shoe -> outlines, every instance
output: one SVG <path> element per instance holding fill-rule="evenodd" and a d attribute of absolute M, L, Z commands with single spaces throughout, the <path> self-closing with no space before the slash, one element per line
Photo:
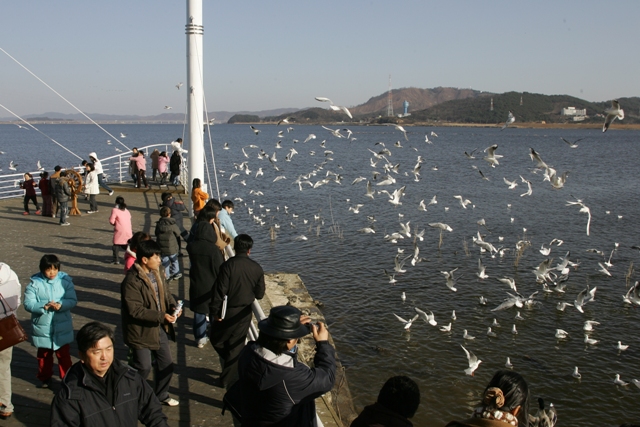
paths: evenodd
<path fill-rule="evenodd" d="M 183 277 L 182 273 L 177 273 L 171 277 L 171 280 L 177 280 Z"/>
<path fill-rule="evenodd" d="M 92 214 L 98 212 L 96 211 L 87 211 L 87 214 Z"/>
<path fill-rule="evenodd" d="M 40 215 L 41 214 L 41 210 L 37 210 L 35 213 L 36 215 Z"/>
<path fill-rule="evenodd" d="M 112 189 L 109 193 L 109 196 L 112 196 L 114 192 Z"/>
<path fill-rule="evenodd" d="M 44 381 L 40 382 L 42 383 L 36 387 L 38 388 L 45 389 L 49 389 L 51 386 L 51 379 Z"/>
<path fill-rule="evenodd" d="M 25 212 L 27 211 L 23 212 L 23 215 L 29 215 L 29 212 Z"/>
<path fill-rule="evenodd" d="M 175 399 L 171 398 L 167 398 L 161 402 L 163 404 L 172 407 L 178 406 L 179 405 L 179 401 Z"/>
<path fill-rule="evenodd" d="M 119 265 L 122 264 L 118 261 L 112 261 L 111 264 L 115 265 Z"/>
<path fill-rule="evenodd" d="M 67 222 L 59 224 L 62 226 L 70 226 L 71 224 Z"/>
<path fill-rule="evenodd" d="M 206 337 L 203 338 L 198 340 L 197 343 L 197 348 L 202 349 L 200 348 L 204 348 L 209 341 L 210 340 Z"/>
<path fill-rule="evenodd" d="M 12 412 L 4 411 L 0 411 L 0 419 L 7 419 L 12 416 Z"/>

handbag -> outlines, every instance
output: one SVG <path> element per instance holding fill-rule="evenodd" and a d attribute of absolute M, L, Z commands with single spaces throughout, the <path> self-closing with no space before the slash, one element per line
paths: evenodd
<path fill-rule="evenodd" d="M 18 321 L 14 313 L 0 319 L 0 351 L 4 350 L 28 339 L 27 334 Z M 15 311 L 8 304 L 2 295 L 0 293 L 0 301 L 6 313 L 8 307 L 10 311 Z"/>

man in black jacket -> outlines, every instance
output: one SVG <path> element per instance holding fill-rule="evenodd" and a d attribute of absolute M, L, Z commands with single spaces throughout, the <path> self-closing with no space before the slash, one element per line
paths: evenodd
<path fill-rule="evenodd" d="M 251 237 L 245 234 L 239 234 L 234 241 L 236 255 L 222 264 L 212 290 L 212 296 L 210 306 L 210 316 L 212 320 L 210 334 L 210 339 L 213 346 L 220 358 L 222 372 L 220 378 L 220 386 L 229 387 L 237 378 L 237 359 L 244 346 L 252 314 L 251 305 L 255 299 L 262 299 L 265 292 L 264 272 L 258 263 L 249 258 L 253 243 Z"/>
<path fill-rule="evenodd" d="M 98 427 L 127 426 L 134 427 L 138 426 L 138 421 L 146 426 L 161 427 L 168 427 L 167 418 L 162 411 L 160 402 L 149 385 L 136 371 L 114 359 L 113 332 L 110 328 L 98 322 L 92 322 L 83 326 L 77 334 L 80 361 L 73 365 L 63 380 L 61 389 L 54 398 L 52 403 L 51 426 L 85 426 Z"/>
<path fill-rule="evenodd" d="M 332 390 L 335 380 L 336 362 L 334 349 L 328 341 L 329 335 L 328 330 L 322 322 L 312 326 L 310 317 L 301 315 L 300 309 L 290 306 L 280 306 L 272 308 L 268 318 L 259 322 L 260 334 L 257 341 L 248 343 L 240 355 L 238 366 L 239 379 L 229 390 L 224 398 L 224 405 L 236 416 L 240 418 L 243 426 L 251 426 L 276 425 L 280 427 L 308 427 L 315 426 L 315 399 Z M 310 368 L 297 361 L 297 340 L 311 332 L 316 343 L 316 353 L 313 361 L 314 367 Z"/>

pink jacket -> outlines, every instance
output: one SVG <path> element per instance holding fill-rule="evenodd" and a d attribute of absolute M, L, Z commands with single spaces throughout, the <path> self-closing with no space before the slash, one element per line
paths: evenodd
<path fill-rule="evenodd" d="M 109 220 L 110 224 L 114 226 L 114 231 L 113 244 L 118 245 L 126 245 L 133 234 L 132 232 L 131 215 L 128 209 L 122 210 L 115 206 L 112 210 Z"/>
<path fill-rule="evenodd" d="M 137 154 L 139 155 L 135 157 L 131 156 L 129 160 L 135 162 L 137 166 L 138 170 L 145 170 L 146 172 L 146 157 L 140 154 Z"/>
<path fill-rule="evenodd" d="M 168 164 L 170 160 L 169 157 L 165 156 L 159 156 L 158 159 L 158 169 L 160 173 L 166 173 L 167 171 L 167 164 Z"/>

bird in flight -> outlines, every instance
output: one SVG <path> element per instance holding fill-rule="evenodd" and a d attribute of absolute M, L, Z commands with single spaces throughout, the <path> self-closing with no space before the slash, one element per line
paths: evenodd
<path fill-rule="evenodd" d="M 606 115 L 605 122 L 603 126 L 603 133 L 608 129 L 610 125 L 616 118 L 620 120 L 624 120 L 624 111 L 620 107 L 620 103 L 616 100 L 611 100 L 611 108 L 605 110 Z"/>
<path fill-rule="evenodd" d="M 164 106 L 164 109 L 169 110 L 173 108 L 170 106 Z"/>
<path fill-rule="evenodd" d="M 182 85 L 183 87 L 183 82 L 180 82 L 174 86 L 179 90 Z"/>
<path fill-rule="evenodd" d="M 511 111 L 509 111 L 508 116 L 508 117 L 505 123 L 502 127 L 501 130 L 503 130 L 511 124 L 515 122 L 515 117 Z"/>

